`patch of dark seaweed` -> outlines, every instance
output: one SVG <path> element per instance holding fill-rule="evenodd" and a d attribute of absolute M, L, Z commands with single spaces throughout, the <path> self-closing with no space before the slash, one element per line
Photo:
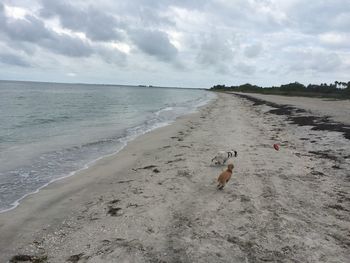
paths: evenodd
<path fill-rule="evenodd" d="M 20 255 L 16 255 L 11 258 L 9 262 L 15 262 L 28 261 L 32 261 L 32 260 L 34 257 L 30 255 L 18 254 Z"/>
<path fill-rule="evenodd" d="M 36 256 L 21 254 L 19 254 L 14 256 L 8 261 L 12 263 L 21 262 L 25 262 L 38 263 L 42 263 L 47 261 L 47 255 L 40 256 Z"/>
<path fill-rule="evenodd" d="M 333 204 L 335 205 L 328 205 L 328 207 L 336 210 L 349 211 L 346 209 L 342 206 L 338 204 Z"/>
<path fill-rule="evenodd" d="M 338 157 L 330 154 L 330 153 L 323 151 L 309 151 L 309 153 L 319 156 L 320 158 L 327 159 L 335 161 L 339 160 L 338 159 Z"/>
<path fill-rule="evenodd" d="M 242 94 L 235 94 L 237 93 L 233 94 L 234 95 L 239 97 L 244 98 L 250 101 L 252 101 L 254 106 L 259 105 L 265 105 L 263 104 L 274 107 L 274 105 L 279 105 L 271 102 L 270 102 L 260 99 L 250 96 Z M 230 93 L 228 94 L 232 94 L 233 93 Z"/>
<path fill-rule="evenodd" d="M 269 111 L 269 112 L 273 114 L 280 115 L 291 115 L 295 109 L 295 108 L 290 106 L 284 105 L 275 106 L 277 105 L 273 106 L 273 107 L 277 109 L 273 109 Z M 279 108 L 276 108 L 277 107 Z"/>
<path fill-rule="evenodd" d="M 292 118 L 292 123 L 301 126 L 314 126 L 317 118 L 313 116 L 296 116 Z"/>
<path fill-rule="evenodd" d="M 303 109 L 297 108 L 293 106 L 287 105 L 282 105 L 270 102 L 247 95 L 239 94 L 232 94 L 234 95 L 248 100 L 253 102 L 253 106 L 260 105 L 265 105 L 270 106 L 276 108 L 268 112 L 276 115 L 285 115 L 289 121 L 300 126 L 312 126 L 312 130 L 329 131 L 341 132 L 346 139 L 350 140 L 350 125 L 346 125 L 342 123 L 336 122 L 331 121 L 328 116 L 318 117 L 310 115 L 306 116 L 299 116 L 294 114 L 299 113 L 303 113 L 307 112 Z"/>
<path fill-rule="evenodd" d="M 349 140 L 350 140 L 350 127 L 349 125 L 345 125 L 341 123 L 337 123 L 333 122 L 331 123 L 327 121 L 327 122 L 320 123 L 311 129 L 314 130 L 325 130 L 329 131 L 342 132 L 345 138 Z"/>

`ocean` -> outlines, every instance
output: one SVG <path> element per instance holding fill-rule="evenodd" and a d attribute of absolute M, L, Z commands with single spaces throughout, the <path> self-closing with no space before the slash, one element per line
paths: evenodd
<path fill-rule="evenodd" d="M 139 136 L 154 129 L 170 124 L 179 116 L 192 112 L 209 102 L 216 95 L 204 90 L 104 85 L 66 84 L 29 82 L 0 81 L 0 213 L 16 207 L 21 199 L 54 181 L 72 175 L 77 171 L 87 168 L 97 160 L 105 156 L 117 153 L 130 141 Z"/>

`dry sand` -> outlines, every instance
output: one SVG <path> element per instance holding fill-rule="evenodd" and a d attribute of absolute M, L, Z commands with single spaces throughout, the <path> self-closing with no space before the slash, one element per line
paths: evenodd
<path fill-rule="evenodd" d="M 276 262 L 349 262 L 350 248 L 350 140 L 345 138 L 347 126 L 343 124 L 333 124 L 341 131 L 335 131 L 333 126 L 323 125 L 319 117 L 311 116 L 318 106 L 324 113 L 323 100 L 313 99 L 305 104 L 303 110 L 269 103 L 248 99 L 232 94 L 218 94 L 218 99 L 195 114 L 180 118 L 173 124 L 139 137 L 118 154 L 100 161 L 92 167 L 74 176 L 52 184 L 35 194 L 28 197 L 14 210 L 0 215 L 0 262 L 4 262 L 14 256 L 30 259 L 34 262 Z M 210 167 L 210 160 L 218 150 L 238 150 L 238 158 L 231 160 L 235 165 L 233 177 L 223 191 L 216 190 L 216 178 L 225 167 Z M 301 108 L 299 98 L 288 97 L 288 102 Z M 275 151 L 271 145 L 276 142 L 281 144 L 280 151 Z"/>

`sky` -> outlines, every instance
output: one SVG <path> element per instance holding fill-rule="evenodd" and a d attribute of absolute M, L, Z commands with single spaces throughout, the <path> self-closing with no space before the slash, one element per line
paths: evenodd
<path fill-rule="evenodd" d="M 0 79 L 60 82 L 171 86 L 181 87 L 208 88 L 216 84 L 236 85 L 250 83 L 265 86 L 278 85 L 296 81 L 307 84 L 350 80 L 350 0 L 158 0 L 77 0 L 73 1 L 61 0 L 0 0 Z"/>

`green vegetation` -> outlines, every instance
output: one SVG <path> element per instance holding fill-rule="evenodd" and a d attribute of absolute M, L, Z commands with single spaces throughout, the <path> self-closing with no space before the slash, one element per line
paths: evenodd
<path fill-rule="evenodd" d="M 255 85 L 249 84 L 249 83 L 237 86 L 214 85 L 210 90 L 217 91 L 228 91 L 253 93 L 272 94 L 280 95 L 297 96 L 320 97 L 324 97 L 340 99 L 350 99 L 350 82 L 341 82 L 335 81 L 335 84 L 329 84 L 323 83 L 319 85 L 314 84 L 310 84 L 306 86 L 302 84 L 297 82 L 286 84 L 280 86 L 266 87 L 262 87 Z"/>

